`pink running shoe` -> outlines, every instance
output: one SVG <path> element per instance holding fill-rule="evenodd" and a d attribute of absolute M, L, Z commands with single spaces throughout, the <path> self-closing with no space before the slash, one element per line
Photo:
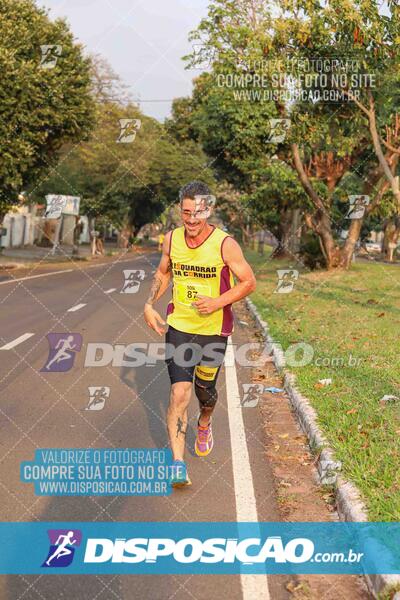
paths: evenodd
<path fill-rule="evenodd" d="M 211 420 L 207 427 L 200 426 L 198 421 L 198 428 L 197 435 L 195 443 L 195 451 L 197 456 L 203 457 L 208 455 L 211 451 L 213 447 L 213 437 L 212 433 Z"/>

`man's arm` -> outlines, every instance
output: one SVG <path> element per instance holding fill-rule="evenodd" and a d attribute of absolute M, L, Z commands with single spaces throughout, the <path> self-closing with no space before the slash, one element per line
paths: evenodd
<path fill-rule="evenodd" d="M 171 266 L 169 252 L 170 240 L 172 232 L 168 232 L 165 236 L 163 244 L 161 259 L 157 270 L 154 276 L 149 296 L 145 304 L 144 311 L 144 315 L 147 325 L 160 335 L 164 333 L 159 324 L 165 325 L 165 321 L 161 317 L 157 311 L 153 308 L 153 304 L 163 295 L 168 287 L 171 277 Z"/>
<path fill-rule="evenodd" d="M 256 280 L 252 269 L 244 257 L 241 249 L 238 243 L 232 238 L 228 237 L 223 244 L 223 259 L 238 281 L 231 289 L 225 292 L 217 298 L 213 298 L 198 296 L 198 300 L 194 304 L 201 314 L 208 314 L 240 300 L 254 291 L 256 287 Z"/>

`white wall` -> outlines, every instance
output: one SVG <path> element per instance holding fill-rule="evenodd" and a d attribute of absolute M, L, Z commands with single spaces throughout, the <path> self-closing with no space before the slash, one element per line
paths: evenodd
<path fill-rule="evenodd" d="M 8 212 L 4 218 L 2 227 L 7 228 L 7 235 L 0 237 L 0 246 L 5 247 L 16 247 L 29 244 L 33 244 L 33 237 L 34 231 L 32 215 L 29 213 L 23 214 Z"/>

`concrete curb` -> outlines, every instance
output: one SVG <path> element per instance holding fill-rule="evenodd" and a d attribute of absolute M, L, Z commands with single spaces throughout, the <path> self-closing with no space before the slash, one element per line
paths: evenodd
<path fill-rule="evenodd" d="M 356 486 L 343 478 L 340 473 L 341 465 L 335 458 L 334 453 L 320 429 L 317 422 L 317 414 L 308 399 L 299 392 L 296 387 L 296 376 L 285 369 L 285 357 L 280 345 L 275 342 L 270 334 L 267 323 L 263 320 L 253 302 L 247 298 L 246 303 L 271 350 L 274 364 L 280 374 L 283 375 L 284 385 L 297 419 L 308 439 L 311 449 L 318 454 L 317 465 L 318 478 L 321 484 L 330 484 L 334 485 L 337 510 L 341 520 L 349 522 L 368 522 L 367 509 Z M 400 575 L 364 574 L 364 579 L 370 591 L 375 598 L 385 596 L 395 600 L 400 599 L 400 592 L 392 592 L 392 595 L 388 596 L 394 587 L 400 588 Z"/>
<path fill-rule="evenodd" d="M 17 269 L 26 267 L 26 263 L 10 262 L 4 262 L 0 260 L 0 271 L 5 270 L 13 269 Z"/>

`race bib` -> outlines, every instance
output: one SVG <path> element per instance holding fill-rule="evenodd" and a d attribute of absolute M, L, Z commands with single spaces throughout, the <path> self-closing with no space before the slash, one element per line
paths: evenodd
<path fill-rule="evenodd" d="M 189 306 L 197 299 L 197 295 L 211 296 L 210 286 L 206 284 L 194 282 L 180 282 L 174 283 L 176 301 L 181 304 Z"/>

